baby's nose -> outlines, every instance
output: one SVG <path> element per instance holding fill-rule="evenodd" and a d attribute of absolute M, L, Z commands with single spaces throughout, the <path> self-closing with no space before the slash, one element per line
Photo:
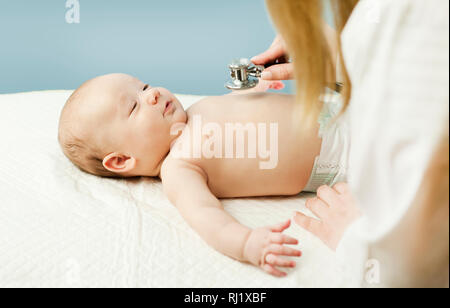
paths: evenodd
<path fill-rule="evenodd" d="M 157 104 L 157 100 L 160 96 L 161 95 L 159 91 L 160 90 L 154 89 L 153 88 L 148 98 L 148 102 L 152 105 L 153 105 Z"/>

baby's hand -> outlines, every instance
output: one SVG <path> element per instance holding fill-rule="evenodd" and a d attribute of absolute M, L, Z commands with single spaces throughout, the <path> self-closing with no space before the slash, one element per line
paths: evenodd
<path fill-rule="evenodd" d="M 252 231 L 247 240 L 244 250 L 244 256 L 247 261 L 261 268 L 268 273 L 278 277 L 286 276 L 286 273 L 279 270 L 274 266 L 285 267 L 295 267 L 296 263 L 293 261 L 282 258 L 279 256 L 301 256 L 301 251 L 291 248 L 283 246 L 285 244 L 289 244 L 294 245 L 299 244 L 297 240 L 281 233 L 290 226 L 290 220 L 287 221 L 272 227 L 265 227 L 252 230 Z"/>
<path fill-rule="evenodd" d="M 297 212 L 294 218 L 295 222 L 302 227 L 318 237 L 332 250 L 336 249 L 346 230 L 361 214 L 352 195 L 348 184 L 344 183 L 339 183 L 331 187 L 324 185 L 317 190 L 317 197 L 306 200 L 306 207 L 312 211 L 320 220 L 309 217 L 299 212 Z"/>

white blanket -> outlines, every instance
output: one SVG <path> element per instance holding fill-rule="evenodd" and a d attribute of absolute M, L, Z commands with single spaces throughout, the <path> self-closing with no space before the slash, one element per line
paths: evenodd
<path fill-rule="evenodd" d="M 0 175 L 0 287 L 348 287 L 359 286 L 363 275 L 366 246 L 355 239 L 338 254 L 333 253 L 317 239 L 293 223 L 286 233 L 299 239 L 303 256 L 297 260 L 297 267 L 289 272 L 287 278 L 275 278 L 252 266 L 231 259 L 210 248 L 186 223 L 164 195 L 159 181 L 153 179 L 131 180 L 114 180 L 98 178 L 81 172 L 64 157 L 57 142 L 57 125 L 61 108 L 72 91 L 45 91 L 0 96 Z M 270 225 L 290 218 L 295 210 L 307 211 L 304 206 L 305 194 L 293 197 L 231 199 L 222 201 L 226 210 L 244 224 L 251 227 Z M 201 97 L 179 95 L 180 101 L 187 107 Z"/>

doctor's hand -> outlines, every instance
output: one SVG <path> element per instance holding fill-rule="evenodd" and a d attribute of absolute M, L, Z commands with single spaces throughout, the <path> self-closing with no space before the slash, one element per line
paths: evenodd
<path fill-rule="evenodd" d="M 276 90 L 280 90 L 284 89 L 285 86 L 283 82 L 279 81 L 269 81 L 261 79 L 260 79 L 258 83 L 254 88 L 243 90 L 234 90 L 228 95 L 239 95 L 252 93 L 265 92 L 269 90 L 269 89 Z"/>
<path fill-rule="evenodd" d="M 262 53 L 252 58 L 251 61 L 256 65 L 266 65 L 264 66 L 272 65 L 263 71 L 262 79 L 269 80 L 289 80 L 294 78 L 294 71 L 293 64 L 288 62 L 288 58 L 285 43 L 282 37 L 278 35 L 273 42 L 269 49 Z"/>
<path fill-rule="evenodd" d="M 258 85 L 254 88 L 249 90 L 249 92 L 265 92 L 269 90 L 269 89 L 276 90 L 280 90 L 284 89 L 285 86 L 283 82 L 277 80 L 275 81 L 269 81 L 261 79 L 260 78 Z"/>
<path fill-rule="evenodd" d="M 326 185 L 319 187 L 315 198 L 311 198 L 306 201 L 306 207 L 312 211 L 320 220 L 309 217 L 297 211 L 294 220 L 296 223 L 319 238 L 332 250 L 336 250 L 340 241 L 348 227 L 361 216 L 361 214 L 351 193 L 350 187 L 345 183 L 338 183 L 332 188 Z"/>

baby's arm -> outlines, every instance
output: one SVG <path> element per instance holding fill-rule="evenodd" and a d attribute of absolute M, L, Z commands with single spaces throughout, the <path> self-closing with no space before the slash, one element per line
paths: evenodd
<path fill-rule="evenodd" d="M 211 192 L 207 184 L 207 175 L 198 167 L 182 161 L 174 161 L 164 165 L 162 171 L 162 179 L 165 192 L 170 200 L 178 209 L 185 220 L 207 243 L 218 251 L 237 260 L 251 263 L 262 268 L 271 274 L 278 276 L 284 276 L 284 274 L 273 266 L 295 267 L 295 262 L 281 259 L 278 255 L 299 256 L 301 253 L 297 250 L 283 246 L 285 244 L 297 244 L 297 240 L 280 233 L 290 226 L 288 222 L 274 227 L 260 228 L 253 230 L 242 225 L 225 211 L 221 203 Z"/>
<path fill-rule="evenodd" d="M 251 230 L 240 224 L 232 217 L 225 212 L 220 202 L 210 191 L 207 185 L 207 180 L 206 175 L 200 168 L 184 162 L 175 161 L 164 165 L 162 172 L 162 179 L 164 190 L 170 201 L 176 206 L 180 213 L 190 226 L 211 246 L 217 250 L 231 257 L 241 261 L 245 261 L 243 252 L 246 241 L 250 234 Z"/>

